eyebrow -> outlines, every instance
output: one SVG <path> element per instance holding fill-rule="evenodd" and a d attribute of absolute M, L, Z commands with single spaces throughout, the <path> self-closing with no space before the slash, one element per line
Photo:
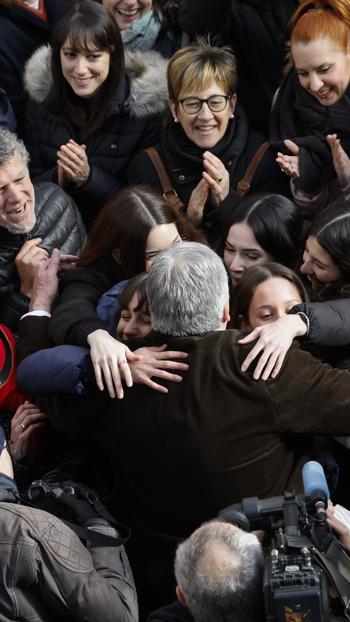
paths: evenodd
<path fill-rule="evenodd" d="M 328 265 L 323 262 L 317 257 L 311 253 L 307 244 L 305 244 L 305 248 L 307 252 L 313 260 L 318 262 L 322 267 L 326 268 L 330 268 L 331 266 Z"/>
<path fill-rule="evenodd" d="M 266 309 L 272 309 L 273 304 L 264 304 L 266 305 L 262 305 L 258 307 L 257 306 L 257 310 Z M 295 299 L 291 299 L 283 302 L 286 304 L 295 303 L 300 304 L 299 300 Z"/>
<path fill-rule="evenodd" d="M 333 66 L 333 61 L 328 61 L 330 62 L 326 62 L 314 68 L 316 69 L 313 70 L 319 71 L 317 70 L 322 70 L 323 68 Z M 303 68 L 301 68 L 295 67 L 295 70 L 298 71 L 308 71 L 307 69 Z"/>
<path fill-rule="evenodd" d="M 145 252 L 145 255 L 146 257 L 154 254 L 158 254 L 161 252 L 165 252 L 163 251 L 168 249 L 164 249 L 162 250 L 150 250 Z M 175 239 L 171 242 L 168 248 L 169 248 L 175 243 L 182 240 L 180 234 L 178 234 Z"/>
<path fill-rule="evenodd" d="M 233 244 L 226 240 L 225 243 L 225 245 L 227 245 L 236 250 L 245 251 L 252 251 L 261 253 L 261 250 L 256 247 L 248 248 L 241 248 L 237 249 L 237 247 Z"/>

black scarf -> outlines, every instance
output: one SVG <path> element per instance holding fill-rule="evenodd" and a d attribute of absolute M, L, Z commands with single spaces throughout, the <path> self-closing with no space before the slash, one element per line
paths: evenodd
<path fill-rule="evenodd" d="M 203 153 L 208 149 L 199 147 L 187 137 L 180 124 L 172 123 L 164 129 L 161 141 L 161 150 L 165 157 L 168 169 L 171 173 L 175 171 L 183 170 L 191 179 L 191 191 L 200 180 L 203 172 Z M 248 126 L 244 112 L 241 107 L 237 104 L 235 110 L 235 118 L 229 121 L 225 134 L 221 139 L 214 147 L 210 148 L 210 152 L 219 158 L 230 172 L 231 179 L 235 169 L 235 165 L 246 145 L 248 137 Z"/>
<path fill-rule="evenodd" d="M 289 138 L 300 147 L 300 177 L 297 181 L 297 187 L 304 192 L 311 195 L 321 191 L 324 186 L 328 184 L 329 180 L 336 176 L 333 165 L 331 152 L 325 139 L 327 134 L 337 133 L 346 152 L 350 155 L 350 85 L 341 100 L 330 106 L 323 106 L 299 84 L 294 68 L 282 81 L 271 115 L 270 128 L 270 141 L 272 146 L 283 153 L 289 153 L 283 143 L 283 139 Z"/>

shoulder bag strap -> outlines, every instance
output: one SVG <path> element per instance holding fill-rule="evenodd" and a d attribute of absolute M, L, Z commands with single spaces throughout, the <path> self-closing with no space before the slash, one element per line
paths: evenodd
<path fill-rule="evenodd" d="M 149 148 L 145 149 L 145 151 L 151 160 L 156 171 L 158 175 L 163 192 L 163 196 L 166 201 L 173 207 L 177 210 L 181 209 L 184 206 L 171 184 L 171 182 L 165 167 L 161 158 L 158 152 L 153 146 Z"/>
<path fill-rule="evenodd" d="M 257 168 L 265 154 L 270 146 L 268 142 L 263 142 L 260 146 L 255 153 L 248 166 L 245 172 L 243 177 L 240 181 L 237 186 L 236 192 L 242 197 L 243 197 L 250 191 L 251 183 Z"/>

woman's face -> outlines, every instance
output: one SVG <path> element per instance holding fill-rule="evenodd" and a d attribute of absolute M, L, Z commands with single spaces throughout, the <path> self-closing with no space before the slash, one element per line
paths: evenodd
<path fill-rule="evenodd" d="M 309 236 L 306 241 L 303 257 L 303 263 L 300 268 L 300 271 L 304 274 L 306 274 L 314 289 L 318 289 L 327 283 L 334 282 L 341 280 L 341 272 L 330 255 L 318 242 L 314 236 Z"/>
<path fill-rule="evenodd" d="M 221 139 L 225 135 L 229 121 L 233 116 L 236 99 L 236 95 L 233 95 L 231 100 L 227 101 L 225 108 L 220 112 L 213 112 L 209 107 L 207 103 L 203 103 L 198 113 L 194 114 L 188 114 L 184 109 L 181 103 L 170 102 L 170 106 L 174 119 L 177 119 L 186 135 L 194 144 L 203 149 L 212 149 Z M 229 95 L 215 81 L 210 87 L 204 91 L 186 94 L 186 100 L 191 104 L 190 100 L 194 98 L 207 99 L 215 95 Z M 185 99 L 181 93 L 177 100 Z"/>
<path fill-rule="evenodd" d="M 329 106 L 337 102 L 344 94 L 350 82 L 350 52 L 345 53 L 335 46 L 333 42 L 327 38 L 320 38 L 307 43 L 298 42 L 292 45 L 292 54 L 300 83 L 303 88 L 316 98 L 319 103 L 324 106 Z"/>
<path fill-rule="evenodd" d="M 279 277 L 271 277 L 257 286 L 249 306 L 248 315 L 248 325 L 246 328 L 253 330 L 257 327 L 270 323 L 278 319 L 285 314 L 295 305 L 303 302 L 299 292 L 296 286 L 285 278 Z"/>
<path fill-rule="evenodd" d="M 67 39 L 60 51 L 60 55 L 62 71 L 64 77 L 71 87 L 75 94 L 81 97 L 86 98 L 92 97 L 105 81 L 109 73 L 110 63 L 110 53 L 106 51 L 98 50 L 92 41 L 87 41 L 88 49 L 84 50 L 76 51 L 72 49 L 69 39 Z"/>
<path fill-rule="evenodd" d="M 124 342 L 131 338 L 142 337 L 146 337 L 150 332 L 152 328 L 150 315 L 146 311 L 145 307 L 138 309 L 139 299 L 138 291 L 135 291 L 129 302 L 128 306 L 122 309 L 120 318 L 117 327 L 117 339 Z"/>
<path fill-rule="evenodd" d="M 132 26 L 133 22 L 142 17 L 147 12 L 152 9 L 152 0 L 102 0 L 102 5 L 112 12 L 116 22 L 120 30 L 128 29 Z"/>
<path fill-rule="evenodd" d="M 181 242 L 181 238 L 175 224 L 172 223 L 155 226 L 150 232 L 147 241 L 145 253 L 145 267 L 147 272 L 150 270 L 154 257 L 171 246 L 173 243 Z"/>
<path fill-rule="evenodd" d="M 231 279 L 232 284 L 234 287 L 242 277 L 246 270 L 252 266 L 264 263 L 273 259 L 258 243 L 250 226 L 243 222 L 234 224 L 230 228 L 225 242 L 224 257 L 224 262 Z"/>

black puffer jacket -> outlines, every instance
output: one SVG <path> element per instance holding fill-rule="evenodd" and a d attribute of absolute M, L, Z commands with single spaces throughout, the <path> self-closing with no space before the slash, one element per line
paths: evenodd
<path fill-rule="evenodd" d="M 82 186 L 70 185 L 67 189 L 75 201 L 87 226 L 91 224 L 106 201 L 112 197 L 125 183 L 125 172 L 134 154 L 139 150 L 155 144 L 159 140 L 160 130 L 160 114 L 164 111 L 167 104 L 165 72 L 167 62 L 154 52 L 142 53 L 134 52 L 128 55 L 127 66 L 131 80 L 127 77 L 116 93 L 108 116 L 101 127 L 87 140 L 87 154 L 90 166 L 90 176 Z M 27 66 L 25 81 L 33 100 L 28 107 L 27 123 L 25 141 L 31 156 L 31 175 L 34 181 L 57 181 L 57 152 L 61 145 L 65 144 L 72 138 L 80 143 L 77 129 L 62 114 L 53 89 L 47 95 L 50 51 L 45 47 L 37 51 Z"/>
<path fill-rule="evenodd" d="M 20 287 L 20 282 L 15 263 L 15 258 L 24 243 L 29 239 L 42 238 L 41 247 L 46 249 L 50 255 L 54 248 L 58 248 L 62 253 L 73 254 L 79 253 L 85 241 L 85 229 L 78 211 L 72 199 L 60 188 L 53 183 L 45 183 L 35 184 L 35 202 L 36 224 L 30 233 L 22 234 L 12 234 L 6 229 L 0 226 L 0 321 L 13 330 L 17 330 L 20 316 L 28 310 L 29 298 L 19 291 Z"/>
<path fill-rule="evenodd" d="M 7 93 L 13 106 L 20 132 L 24 123 L 25 109 L 27 98 L 23 86 L 22 77 L 25 63 L 37 48 L 50 40 L 52 29 L 62 16 L 67 0 L 45 0 L 48 22 L 45 21 L 26 8 L 20 6 L 13 8 L 0 7 L 0 66 L 1 86 Z"/>
<path fill-rule="evenodd" d="M 292 13 L 298 5 L 298 0 L 186 0 L 180 19 L 181 26 L 191 37 L 208 33 L 216 35 L 219 43 L 232 46 L 238 60 L 238 94 L 252 127 L 267 128 L 272 99 L 282 77 L 282 69 L 285 61 L 286 45 L 288 38 L 288 23 Z"/>
<path fill-rule="evenodd" d="M 342 369 L 350 369 L 350 299 L 342 299 L 310 303 L 304 303 L 294 306 L 288 313 L 294 313 L 303 312 L 309 318 L 309 329 L 308 336 L 303 339 L 303 346 L 321 359 L 334 367 Z"/>

